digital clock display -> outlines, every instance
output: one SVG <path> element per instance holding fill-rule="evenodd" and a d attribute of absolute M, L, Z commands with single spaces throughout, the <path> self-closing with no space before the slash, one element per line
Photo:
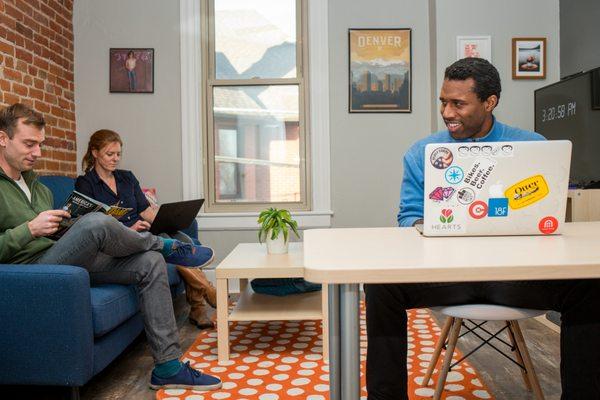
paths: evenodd
<path fill-rule="evenodd" d="M 577 102 L 574 100 L 567 103 L 551 106 L 541 109 L 541 122 L 547 122 L 552 121 L 556 119 L 561 119 L 575 116 L 576 112 Z"/>

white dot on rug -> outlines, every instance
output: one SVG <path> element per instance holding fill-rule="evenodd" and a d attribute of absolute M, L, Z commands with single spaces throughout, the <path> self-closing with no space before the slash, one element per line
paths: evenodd
<path fill-rule="evenodd" d="M 289 378 L 289 375 L 285 374 L 276 374 L 278 375 L 274 375 L 273 378 L 274 379 L 277 381 L 281 381 L 286 380 Z"/>
<path fill-rule="evenodd" d="M 295 363 L 299 361 L 298 358 L 294 357 L 284 357 L 281 361 L 285 363 Z"/>
<path fill-rule="evenodd" d="M 300 388 L 294 388 L 287 390 L 287 392 L 286 393 L 291 396 L 298 396 L 304 393 L 304 390 Z"/>
<path fill-rule="evenodd" d="M 241 365 L 236 367 L 236 370 L 241 371 L 245 371 L 249 370 L 250 367 L 245 365 Z"/>
<path fill-rule="evenodd" d="M 230 398 L 231 396 L 231 394 L 222 392 L 218 392 L 220 393 L 216 393 L 212 394 L 211 398 L 214 399 L 218 400 Z"/>
<path fill-rule="evenodd" d="M 428 397 L 430 397 L 434 395 L 434 389 L 430 388 L 419 388 L 415 390 L 415 394 L 419 396 Z"/>
<path fill-rule="evenodd" d="M 300 378 L 292 380 L 291 384 L 295 386 L 302 386 L 307 384 L 310 383 L 310 380 L 306 378 Z"/>
<path fill-rule="evenodd" d="M 325 400 L 325 397 L 324 397 L 320 395 L 311 395 L 307 397 L 306 400 Z"/>
<path fill-rule="evenodd" d="M 263 394 L 259 396 L 259 400 L 279 400 L 279 396 L 275 394 Z"/>
<path fill-rule="evenodd" d="M 245 357 L 242 361 L 245 363 L 254 363 L 258 361 L 259 359 L 256 357 L 253 356 L 249 357 Z"/>
<path fill-rule="evenodd" d="M 239 389 L 239 393 L 243 395 L 249 395 L 247 396 L 253 395 L 257 393 L 258 393 L 256 389 L 248 388 L 244 388 L 240 390 Z"/>
<path fill-rule="evenodd" d="M 274 365 L 274 362 L 270 361 L 261 361 L 263 362 L 259 362 L 257 365 L 262 368 L 268 368 Z"/>
<path fill-rule="evenodd" d="M 200 395 L 191 395 L 186 397 L 185 396 L 185 400 L 204 400 L 205 398 L 204 396 Z"/>
<path fill-rule="evenodd" d="M 220 373 L 226 371 L 226 369 L 227 368 L 223 367 L 217 366 L 219 367 L 214 367 L 210 369 L 210 371 L 216 373 Z"/>
<path fill-rule="evenodd" d="M 318 360 L 322 359 L 322 355 L 316 354 L 309 354 L 304 357 L 308 360 L 313 360 L 311 361 Z"/>
<path fill-rule="evenodd" d="M 269 371 L 265 369 L 258 369 L 253 371 L 253 374 L 257 376 L 264 376 L 269 374 Z"/>
<path fill-rule="evenodd" d="M 256 350 L 252 350 L 248 353 L 253 356 L 258 356 L 264 354 L 264 351 L 262 350 L 254 349 Z"/>
<path fill-rule="evenodd" d="M 475 390 L 477 391 L 473 391 L 473 395 L 477 397 L 477 398 L 486 399 L 490 399 L 491 397 L 489 393 L 487 391 L 483 390 Z"/>
<path fill-rule="evenodd" d="M 264 383 L 262 379 L 252 378 L 247 381 L 247 384 L 253 386 L 258 386 Z"/>
<path fill-rule="evenodd" d="M 458 382 L 463 380 L 465 378 L 464 377 L 461 373 L 454 371 L 450 371 L 447 376 L 446 382 L 450 383 L 453 382 Z"/>
<path fill-rule="evenodd" d="M 320 381 L 321 380 L 329 382 L 329 375 L 321 375 L 320 377 Z"/>
<path fill-rule="evenodd" d="M 473 384 L 473 385 L 478 387 L 482 387 L 482 385 L 480 381 L 478 380 L 480 379 L 473 379 L 471 380 L 471 384 Z"/>
<path fill-rule="evenodd" d="M 229 390 L 234 388 L 238 386 L 236 383 L 232 382 L 225 382 L 222 384 L 222 388 L 226 390 Z"/>
<path fill-rule="evenodd" d="M 164 393 L 170 396 L 179 396 L 185 393 L 185 389 L 166 389 Z"/>
<path fill-rule="evenodd" d="M 266 387 L 267 390 L 272 391 L 277 391 L 281 390 L 283 386 L 279 384 L 268 384 Z"/>
<path fill-rule="evenodd" d="M 305 376 L 310 376 L 315 374 L 316 373 L 312 370 L 298 370 L 298 375 Z"/>
<path fill-rule="evenodd" d="M 464 397 L 460 396 L 449 396 L 444 399 L 446 400 L 467 400 Z"/>
<path fill-rule="evenodd" d="M 281 355 L 280 354 L 272 353 L 265 356 L 269 359 L 276 359 L 281 357 Z"/>
<path fill-rule="evenodd" d="M 239 373 L 230 373 L 229 375 L 228 373 L 228 378 L 234 380 L 241 379 L 246 375 Z"/>
<path fill-rule="evenodd" d="M 324 392 L 329 391 L 329 385 L 320 384 L 316 384 L 318 385 L 315 385 L 314 389 L 319 392 Z"/>
<path fill-rule="evenodd" d="M 284 372 L 284 371 L 288 371 L 292 369 L 293 368 L 289 365 L 279 365 L 275 367 L 276 370 Z"/>

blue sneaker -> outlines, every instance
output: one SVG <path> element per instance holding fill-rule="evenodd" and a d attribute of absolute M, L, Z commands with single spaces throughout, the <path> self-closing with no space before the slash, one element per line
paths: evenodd
<path fill-rule="evenodd" d="M 205 374 L 191 367 L 189 361 L 185 363 L 177 374 L 168 378 L 161 378 L 152 373 L 150 385 L 151 389 L 157 390 L 161 388 L 174 389 L 185 389 L 205 391 L 220 389 L 222 385 L 220 378 Z"/>
<path fill-rule="evenodd" d="M 182 266 L 195 267 L 203 267 L 211 263 L 214 258 L 214 253 L 212 249 L 204 246 L 185 243 L 179 241 L 175 241 L 171 252 L 165 256 L 165 260 L 169 263 Z"/>

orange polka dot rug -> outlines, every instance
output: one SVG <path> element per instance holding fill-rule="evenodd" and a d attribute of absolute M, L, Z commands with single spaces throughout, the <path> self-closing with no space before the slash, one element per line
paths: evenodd
<path fill-rule="evenodd" d="M 192 366 L 205 372 L 220 377 L 223 382 L 222 388 L 214 391 L 198 391 L 178 389 L 162 389 L 157 392 L 156 400 L 286 400 L 290 399 L 329 400 L 329 368 L 322 355 L 321 325 L 319 321 L 268 321 L 254 322 L 243 321 L 230 323 L 230 361 L 220 364 L 217 359 L 217 330 L 203 331 L 183 357 L 183 361 L 189 361 Z M 426 309 L 408 311 L 408 359 L 409 399 L 431 399 L 434 393 L 434 386 L 426 387 L 420 385 L 441 330 Z M 473 367 L 465 361 L 448 373 L 443 400 L 494 399 Z M 364 310 L 361 306 L 361 400 L 367 398 L 364 373 L 366 356 L 366 334 Z M 443 352 L 432 379 L 437 380 L 437 372 L 443 360 Z M 457 352 L 454 357 L 463 357 Z"/>

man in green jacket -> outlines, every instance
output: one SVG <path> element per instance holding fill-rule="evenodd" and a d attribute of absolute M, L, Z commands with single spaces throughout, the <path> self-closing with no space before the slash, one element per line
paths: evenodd
<path fill-rule="evenodd" d="M 137 284 L 146 333 L 155 362 L 151 377 L 150 387 L 156 389 L 163 387 L 188 388 L 198 390 L 213 390 L 221 387 L 221 381 L 217 378 L 200 372 L 179 360 L 182 354 L 179 343 L 167 274 L 166 262 L 189 266 L 199 265 L 203 263 L 210 249 L 152 235 L 148 232 L 137 232 L 124 226 L 114 218 L 98 212 L 90 213 L 80 217 L 60 239 L 55 241 L 46 237 L 56 232 L 62 219 L 71 217 L 65 210 L 52 210 L 53 201 L 51 191 L 38 181 L 33 170 L 34 163 L 41 155 L 41 148 L 45 138 L 44 117 L 23 104 L 15 104 L 0 111 L 0 263 L 18 264 L 25 263 L 76 265 L 88 270 L 92 282 L 99 283 Z"/>

